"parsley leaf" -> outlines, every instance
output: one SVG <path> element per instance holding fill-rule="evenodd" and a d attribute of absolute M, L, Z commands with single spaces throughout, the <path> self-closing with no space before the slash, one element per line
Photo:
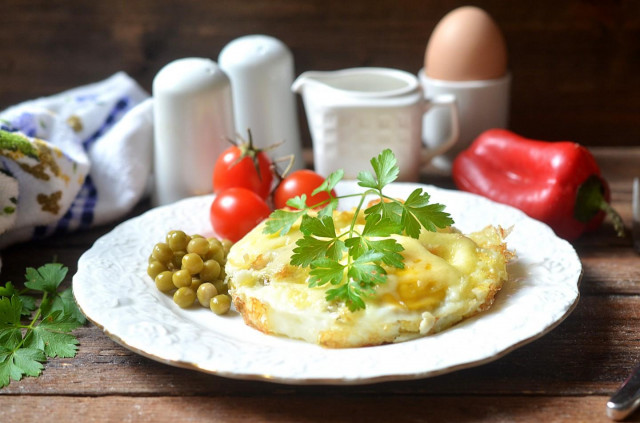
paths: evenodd
<path fill-rule="evenodd" d="M 381 219 L 379 215 L 372 214 L 367 217 L 361 237 L 353 237 L 346 240 L 345 243 L 349 250 L 350 255 L 356 259 L 367 251 L 372 250 L 382 253 L 382 261 L 387 265 L 399 268 L 404 268 L 403 257 L 399 252 L 403 251 L 403 247 L 393 238 L 377 239 L 369 239 L 369 237 L 388 237 L 393 234 L 398 234 L 401 230 L 400 226 L 386 218 Z"/>
<path fill-rule="evenodd" d="M 314 261 L 311 265 L 309 287 L 321 286 L 330 283 L 333 285 L 337 285 L 341 283 L 344 277 L 344 272 L 345 266 L 337 261 L 327 258 L 321 258 Z"/>
<path fill-rule="evenodd" d="M 57 263 L 53 263 L 41 267 L 37 269 L 31 268 L 26 268 L 26 274 L 27 282 L 25 282 L 25 286 L 33 290 L 51 293 L 55 293 L 58 287 L 64 279 L 67 273 L 68 269 L 61 264 Z"/>
<path fill-rule="evenodd" d="M 13 286 L 12 282 L 7 282 L 4 287 L 0 286 L 0 296 L 7 297 L 9 297 L 15 294 L 17 294 L 20 292 Z"/>
<path fill-rule="evenodd" d="M 318 215 L 321 217 L 327 216 L 332 217 L 333 213 L 333 211 L 337 209 L 338 203 L 338 199 L 334 197 L 332 197 L 326 206 L 319 211 Z"/>
<path fill-rule="evenodd" d="M 383 237 L 387 237 L 393 234 L 398 234 L 402 229 L 400 224 L 387 217 L 382 217 L 378 214 L 371 214 L 366 217 L 365 225 L 362 234 L 364 236 Z"/>
<path fill-rule="evenodd" d="M 349 251 L 350 256 L 355 259 L 359 257 L 367 251 L 369 247 L 365 239 L 361 237 L 354 236 L 345 240 L 345 244 Z"/>
<path fill-rule="evenodd" d="M 50 306 L 45 310 L 43 306 L 43 314 L 46 315 L 60 310 L 63 314 L 69 314 L 73 319 L 81 324 L 86 324 L 86 318 L 76 305 L 71 288 L 69 288 L 55 295 L 54 295 L 50 302 Z"/>
<path fill-rule="evenodd" d="M 291 211 L 282 209 L 278 209 L 272 213 L 266 223 L 265 229 L 265 233 L 274 234 L 279 234 L 283 236 L 287 234 L 300 217 L 306 214 L 306 210 Z"/>
<path fill-rule="evenodd" d="M 306 198 L 307 200 L 306 194 L 302 194 L 301 196 L 297 196 L 288 200 L 286 203 L 289 206 L 295 209 L 303 210 L 306 209 Z"/>
<path fill-rule="evenodd" d="M 422 226 L 429 231 L 435 231 L 439 228 L 443 228 L 453 224 L 453 220 L 448 213 L 444 212 L 444 205 L 438 204 L 429 204 L 430 197 L 426 192 L 422 192 L 422 189 L 415 189 L 409 196 L 404 204 L 404 210 L 402 216 L 402 220 L 405 227 L 405 232 L 410 236 L 414 238 L 418 238 Z"/>
<path fill-rule="evenodd" d="M 6 386 L 10 383 L 10 378 L 18 382 L 24 375 L 36 377 L 34 376 L 39 376 L 43 368 L 42 362 L 46 360 L 44 352 L 40 350 L 32 348 L 21 348 L 13 350 L 0 345 L 0 388 Z"/>
<path fill-rule="evenodd" d="M 300 230 L 303 234 L 308 235 L 313 234 L 318 237 L 329 238 L 335 238 L 336 236 L 335 228 L 333 220 L 331 217 L 327 216 L 321 218 L 313 217 L 306 215 L 302 219 Z"/>
<path fill-rule="evenodd" d="M 326 301 L 344 301 L 351 312 L 367 308 L 362 298 L 363 294 L 356 281 L 351 280 L 346 283 L 338 287 L 327 290 Z"/>
<path fill-rule="evenodd" d="M 371 163 L 375 173 L 375 178 L 367 171 L 361 171 L 358 175 L 359 185 L 365 187 L 381 190 L 385 186 L 397 179 L 399 173 L 399 169 L 394 153 L 389 149 L 385 149 L 380 154 L 380 155 L 371 159 Z"/>
<path fill-rule="evenodd" d="M 359 281 L 362 288 L 368 290 L 370 290 L 375 284 L 381 284 L 387 282 L 383 275 L 386 275 L 386 271 L 381 267 L 379 263 L 383 257 L 383 253 L 372 250 L 370 250 L 356 259 L 348 271 L 348 276 L 354 280 Z"/>
<path fill-rule="evenodd" d="M 308 266 L 315 260 L 325 257 L 335 260 L 341 259 L 346 248 L 344 243 L 336 234 L 333 218 L 329 216 L 317 217 L 312 217 L 308 215 L 303 215 L 300 227 L 300 231 L 305 235 L 296 242 L 297 247 L 293 249 L 293 254 L 290 261 L 292 265 L 304 267 Z"/>
<path fill-rule="evenodd" d="M 346 266 L 332 260 L 326 259 L 312 263 L 310 274 L 313 285 L 322 285 L 329 281 L 333 285 L 341 285 L 337 288 L 329 289 L 326 294 L 327 301 L 340 300 L 344 301 L 350 311 L 355 311 L 366 307 L 362 297 L 373 294 L 375 285 L 384 283 L 386 272 L 378 263 L 382 257 L 382 254 L 374 251 L 368 251 L 360 256 L 351 264 Z M 347 283 L 343 283 L 345 268 L 347 268 L 347 275 L 348 279 Z"/>
<path fill-rule="evenodd" d="M 331 195 L 331 190 L 333 190 L 339 181 L 343 178 L 344 174 L 344 170 L 340 169 L 331 173 L 320 186 L 318 186 L 312 193 L 312 197 L 321 192 L 324 191 Z"/>
<path fill-rule="evenodd" d="M 341 180 L 344 174 L 343 170 L 339 170 L 330 174 L 328 178 L 312 192 L 312 196 L 320 192 L 326 191 L 330 197 L 329 201 L 325 204 L 307 206 L 306 202 L 307 198 L 306 194 L 289 199 L 286 204 L 294 210 L 279 209 L 273 212 L 270 217 L 265 226 L 264 233 L 271 234 L 279 234 L 283 236 L 287 234 L 300 217 L 307 214 L 308 210 L 317 206 L 323 206 L 318 215 L 321 217 L 327 216 L 331 217 L 333 212 L 337 208 L 338 200 L 331 193 L 336 184 Z"/>
<path fill-rule="evenodd" d="M 404 208 L 402 204 L 396 201 L 391 202 L 381 201 L 369 207 L 365 211 L 365 215 L 367 216 L 375 214 L 380 216 L 382 220 L 383 219 L 387 219 L 394 223 L 402 226 L 402 216 Z"/>
<path fill-rule="evenodd" d="M 72 357 L 77 354 L 78 339 L 70 332 L 84 324 L 86 320 L 75 303 L 70 288 L 59 293 L 59 287 L 66 277 L 68 269 L 59 263 L 43 265 L 37 269 L 27 268 L 25 276 L 27 289 L 19 291 L 10 282 L 0 289 L 0 388 L 8 385 L 11 380 L 19 380 L 24 376 L 39 376 L 48 357 Z M 36 302 L 34 296 L 24 295 L 29 289 L 42 296 L 39 306 L 35 306 Z M 25 314 L 28 314 L 28 321 L 23 321 Z"/>
<path fill-rule="evenodd" d="M 371 240 L 367 241 L 367 245 L 370 249 L 378 252 L 382 254 L 382 262 L 387 265 L 402 269 L 405 267 L 403 261 L 404 257 L 399 253 L 405 249 L 393 238 L 387 238 L 389 239 L 375 240 Z"/>
<path fill-rule="evenodd" d="M 0 332 L 6 327 L 17 324 L 20 322 L 22 307 L 22 302 L 18 295 L 14 295 L 10 297 L 4 297 L 0 298 Z"/>
<path fill-rule="evenodd" d="M 22 302 L 22 307 L 21 314 L 27 316 L 36 309 L 35 300 L 32 296 L 26 295 L 22 295 L 21 291 L 17 290 L 11 282 L 7 282 L 4 287 L 0 286 L 0 297 L 11 297 L 14 295 L 18 295 L 18 296 Z"/>
<path fill-rule="evenodd" d="M 68 333 L 81 325 L 73 316 L 56 311 L 43 320 L 39 325 L 33 328 L 25 342 L 25 346 L 35 348 L 44 351 L 47 357 L 73 357 L 76 355 L 78 342 L 75 336 Z"/>
<path fill-rule="evenodd" d="M 21 298 L 22 304 L 22 309 L 21 314 L 24 316 L 29 316 L 36 308 L 36 301 L 34 297 L 27 295 L 19 295 L 20 300 Z M 84 320 L 84 315 L 83 318 Z"/>
<path fill-rule="evenodd" d="M 291 266 L 309 267 L 308 285 L 312 287 L 332 285 L 326 292 L 327 301 L 342 301 L 352 312 L 366 307 L 365 298 L 374 294 L 377 286 L 386 282 L 387 274 L 385 267 L 404 268 L 403 247 L 393 235 L 403 235 L 418 238 L 422 230 L 432 231 L 449 226 L 454 223 L 449 214 L 444 211 L 444 205 L 430 203 L 430 195 L 418 187 L 403 201 L 386 196 L 383 192 L 384 187 L 397 179 L 399 172 L 396 157 L 390 149 L 386 149 L 370 161 L 373 171 L 361 171 L 357 177 L 358 185 L 366 190 L 358 194 L 333 197 L 330 192 L 344 175 L 342 171 L 333 172 L 312 194 L 324 191 L 329 192 L 330 200 L 320 205 L 322 207 L 315 217 L 309 214 L 310 208 L 305 205 L 306 196 L 297 197 L 288 201 L 287 205 L 300 209 L 295 211 L 277 210 L 272 213 L 265 227 L 264 233 L 285 235 L 301 217 L 300 230 L 302 237 L 297 240 L 290 261 Z M 333 211 L 337 208 L 338 200 L 345 197 L 360 197 L 359 205 L 355 208 L 351 224 L 338 234 L 333 218 Z M 379 200 L 364 209 L 364 201 L 369 195 L 378 196 Z M 364 211 L 364 226 L 361 220 L 363 207 Z"/>

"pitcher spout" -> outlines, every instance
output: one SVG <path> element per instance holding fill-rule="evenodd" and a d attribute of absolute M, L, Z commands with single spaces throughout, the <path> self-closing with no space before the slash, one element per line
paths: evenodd
<path fill-rule="evenodd" d="M 367 68 L 354 68 L 331 71 L 308 71 L 301 74 L 292 84 L 292 90 L 297 93 L 302 93 L 307 86 L 313 86 L 352 98 L 373 99 L 381 99 L 413 94 L 420 89 L 416 77 L 404 71 L 394 69 L 369 67 Z"/>
<path fill-rule="evenodd" d="M 312 84 L 322 85 L 326 85 L 324 81 L 332 72 L 311 71 L 307 71 L 299 75 L 293 83 L 291 87 L 292 91 L 296 93 L 301 94 L 305 86 Z"/>

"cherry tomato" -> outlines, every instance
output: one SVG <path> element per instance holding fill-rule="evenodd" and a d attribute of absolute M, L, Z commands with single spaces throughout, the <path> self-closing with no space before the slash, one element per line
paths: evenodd
<path fill-rule="evenodd" d="M 270 215 L 271 210 L 267 204 L 258 194 L 245 188 L 234 187 L 225 190 L 218 193 L 211 205 L 210 210 L 210 220 L 213 228 L 217 235 L 222 238 L 226 238 L 234 242 L 238 241 L 259 223 Z"/>
<path fill-rule="evenodd" d="M 252 144 L 236 146 L 230 147 L 221 154 L 216 162 L 212 178 L 213 188 L 214 192 L 220 192 L 228 188 L 236 187 L 240 187 L 248 189 L 256 193 L 264 199 L 267 199 L 270 193 L 274 176 L 271 167 L 272 161 L 265 152 L 253 148 Z"/>
<path fill-rule="evenodd" d="M 288 199 L 307 194 L 306 206 L 312 206 L 329 199 L 329 195 L 325 192 L 321 192 L 313 196 L 311 195 L 314 190 L 324 182 L 325 178 L 311 170 L 304 169 L 292 172 L 290 175 L 286 176 L 280 184 L 275 190 L 273 200 L 276 208 L 284 208 Z M 336 196 L 336 192 L 332 190 L 332 195 Z"/>

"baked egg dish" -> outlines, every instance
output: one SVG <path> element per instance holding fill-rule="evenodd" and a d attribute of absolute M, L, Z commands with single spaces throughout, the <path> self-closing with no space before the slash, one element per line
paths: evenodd
<path fill-rule="evenodd" d="M 404 268 L 385 266 L 387 282 L 376 286 L 374 293 L 365 297 L 366 308 L 352 312 L 343 302 L 326 300 L 328 285 L 309 287 L 309 268 L 291 265 L 290 260 L 297 242 L 302 236 L 299 220 L 286 235 L 263 233 L 266 221 L 261 223 L 230 248 L 225 269 L 234 306 L 248 325 L 267 334 L 285 336 L 332 348 L 344 348 L 370 346 L 403 341 L 436 333 L 489 308 L 492 304 L 495 296 L 507 279 L 507 264 L 512 256 L 505 243 L 506 231 L 499 227 L 488 226 L 480 231 L 465 235 L 451 226 L 431 233 L 423 229 L 418 239 L 400 235 L 391 235 L 403 248 Z M 352 223 L 353 211 L 334 211 L 333 218 L 337 231 Z M 364 217 L 358 216 L 357 225 L 365 225 Z"/>

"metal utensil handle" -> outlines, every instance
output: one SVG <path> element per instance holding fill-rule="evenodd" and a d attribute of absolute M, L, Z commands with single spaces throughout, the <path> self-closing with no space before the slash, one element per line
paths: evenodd
<path fill-rule="evenodd" d="M 619 389 L 610 399 L 607 403 L 607 416 L 616 421 L 622 420 L 634 411 L 640 404 L 640 365 L 632 372 Z"/>
<path fill-rule="evenodd" d="M 614 395 L 610 399 L 607 403 L 607 416 L 614 420 L 622 420 L 634 411 L 640 404 L 640 367 L 638 365 Z M 632 206 L 632 232 L 634 247 L 640 253 L 640 178 L 636 177 L 633 181 Z"/>

